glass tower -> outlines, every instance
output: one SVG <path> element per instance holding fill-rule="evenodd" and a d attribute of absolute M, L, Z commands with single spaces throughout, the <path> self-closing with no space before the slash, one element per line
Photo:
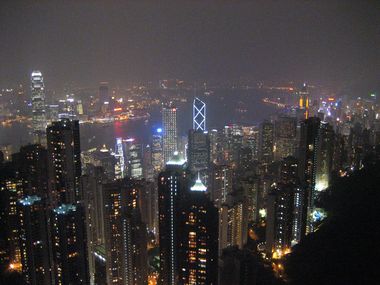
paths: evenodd
<path fill-rule="evenodd" d="M 177 117 L 177 108 L 173 107 L 164 107 L 162 110 L 163 133 L 163 154 L 165 163 L 169 161 L 173 155 L 174 152 L 177 151 L 178 145 L 178 140 Z"/>
<path fill-rule="evenodd" d="M 193 102 L 193 129 L 196 130 L 206 131 L 206 104 L 198 98 L 196 97 Z"/>
<path fill-rule="evenodd" d="M 45 144 L 46 124 L 45 96 L 44 85 L 42 74 L 40 71 L 33 71 L 31 75 L 31 90 L 32 112 L 32 122 L 34 139 L 36 143 Z"/>

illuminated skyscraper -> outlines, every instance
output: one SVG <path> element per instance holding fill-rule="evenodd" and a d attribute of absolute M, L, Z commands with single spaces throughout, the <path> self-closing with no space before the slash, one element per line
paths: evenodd
<path fill-rule="evenodd" d="M 290 156 L 294 156 L 296 151 L 296 137 L 297 123 L 296 118 L 283 116 L 280 116 L 275 122 L 275 149 L 274 154 L 276 160 L 280 160 L 283 158 Z"/>
<path fill-rule="evenodd" d="M 310 101 L 309 96 L 309 92 L 308 92 L 306 83 L 305 82 L 302 86 L 301 90 L 298 91 L 299 101 L 299 109 L 303 112 L 304 116 L 304 119 L 308 119 L 309 117 L 309 107 Z"/>
<path fill-rule="evenodd" d="M 334 142 L 335 134 L 332 126 L 325 122 L 321 122 L 319 133 L 319 147 L 317 155 L 316 182 L 315 180 L 316 186 L 316 191 L 320 192 L 328 188 L 331 177 L 332 166 L 333 164 Z"/>
<path fill-rule="evenodd" d="M 36 285 L 51 285 L 51 274 L 50 270 L 51 266 L 50 261 L 50 249 L 48 239 L 48 228 L 46 207 L 40 197 L 34 195 L 32 196 L 28 196 L 18 201 L 20 228 L 20 240 L 22 263 L 23 278 L 27 284 Z"/>
<path fill-rule="evenodd" d="M 162 132 L 162 128 L 158 128 L 154 134 L 152 136 L 151 154 L 151 158 L 153 169 L 156 174 L 160 172 L 161 171 L 164 164 L 163 163 L 163 149 Z"/>
<path fill-rule="evenodd" d="M 20 152 L 12 155 L 12 160 L 16 165 L 18 172 L 19 177 L 22 184 L 22 190 L 24 196 L 29 195 L 36 195 L 42 198 L 46 198 L 48 193 L 48 184 L 47 175 L 48 171 L 47 162 L 47 150 L 39 144 L 29 144 L 20 148 Z"/>
<path fill-rule="evenodd" d="M 174 152 L 178 150 L 178 140 L 177 117 L 177 108 L 169 106 L 170 107 L 164 107 L 162 110 L 163 135 L 163 155 L 165 163 L 169 161 L 173 155 Z"/>
<path fill-rule="evenodd" d="M 180 232 L 180 243 L 179 266 L 180 280 L 178 284 L 190 285 L 195 284 L 202 285 L 211 284 L 217 285 L 218 257 L 218 210 L 209 199 L 206 193 L 207 189 L 200 179 L 198 174 L 198 177 L 194 184 L 186 194 L 186 198 L 183 200 L 181 213 Z"/>
<path fill-rule="evenodd" d="M 124 151 L 122 138 L 118 137 L 120 138 L 116 138 L 115 153 L 116 151 L 115 157 L 117 158 L 117 162 L 116 166 L 117 170 L 115 170 L 115 175 L 117 179 L 124 178 L 126 175 L 126 167 Z"/>
<path fill-rule="evenodd" d="M 193 129 L 196 130 L 206 131 L 206 104 L 198 98 L 196 97 L 193 102 Z"/>
<path fill-rule="evenodd" d="M 137 179 L 142 179 L 143 177 L 143 172 L 142 155 L 143 157 L 142 149 L 142 145 L 138 143 L 137 142 L 134 138 L 131 138 L 123 140 L 123 144 L 125 147 L 125 154 L 127 161 L 127 172 L 129 177 Z"/>
<path fill-rule="evenodd" d="M 139 197 L 141 189 L 141 185 L 135 181 L 128 178 L 105 184 L 103 188 L 104 204 L 105 247 L 106 253 L 106 264 L 107 284 L 126 285 L 140 285 L 147 284 L 147 256 L 146 247 L 147 243 L 146 230 L 146 226 L 141 220 L 139 205 Z"/>
<path fill-rule="evenodd" d="M 50 224 L 52 243 L 53 270 L 55 285 L 74 284 L 89 284 L 89 277 L 88 260 L 86 234 L 85 228 L 83 208 L 80 204 L 62 204 L 51 211 Z"/>
<path fill-rule="evenodd" d="M 274 125 L 269 121 L 264 121 L 260 126 L 260 156 L 261 162 L 265 165 L 267 165 L 273 162 L 274 155 L 273 151 L 274 145 Z"/>
<path fill-rule="evenodd" d="M 317 165 L 316 155 L 318 147 L 318 137 L 320 125 L 320 118 L 313 117 L 308 119 L 301 122 L 301 129 L 299 151 L 299 172 L 300 182 L 302 186 L 304 193 L 303 197 L 304 201 L 302 202 L 303 206 L 303 212 L 309 214 L 303 215 L 302 228 L 302 236 L 307 232 L 311 232 L 310 225 L 310 220 L 309 216 L 311 213 L 311 207 L 315 190 L 316 167 Z"/>
<path fill-rule="evenodd" d="M 32 112 L 32 125 L 33 129 L 34 141 L 41 144 L 46 144 L 46 124 L 47 124 L 46 120 L 45 101 L 45 95 L 44 84 L 42 74 L 40 71 L 33 71 L 31 75 L 31 90 Z"/>
<path fill-rule="evenodd" d="M 223 204 L 219 211 L 219 254 L 224 249 L 231 246 L 238 246 L 241 250 L 247 241 L 248 219 L 247 211 L 248 212 L 247 201 L 240 199 L 235 201 L 230 201 L 228 203 Z"/>
<path fill-rule="evenodd" d="M 81 168 L 79 121 L 71 121 L 67 119 L 63 119 L 60 121 L 53 122 L 47 129 L 48 177 L 48 202 L 51 209 L 50 226 L 53 252 L 54 276 L 55 284 L 87 284 L 89 281 L 89 274 L 87 248 L 87 242 L 85 226 L 85 215 L 82 203 L 82 197 L 80 188 Z"/>
<path fill-rule="evenodd" d="M 296 158 L 292 157 L 287 157 L 281 161 L 279 182 L 274 186 L 272 188 L 268 196 L 267 202 L 266 245 L 268 253 L 279 258 L 285 253 L 289 251 L 290 247 L 299 242 L 302 236 L 302 225 L 303 215 L 306 214 L 303 210 L 304 201 L 302 189 L 299 184 L 298 171 L 298 162 Z"/>
<path fill-rule="evenodd" d="M 47 128 L 48 158 L 49 186 L 50 204 L 51 202 L 54 207 L 62 203 L 75 203 L 81 199 L 80 194 L 81 160 L 80 153 L 79 121 L 71 121 L 67 119 L 63 119 L 60 121 L 54 122 Z"/>
<path fill-rule="evenodd" d="M 162 285 L 175 285 L 179 284 L 179 260 L 178 251 L 180 243 L 180 234 L 179 232 L 181 199 L 182 199 L 187 186 L 186 173 L 185 167 L 186 165 L 184 160 L 179 157 L 177 152 L 173 157 L 166 165 L 166 169 L 159 174 L 158 180 L 159 224 L 160 263 L 159 284 Z"/>
<path fill-rule="evenodd" d="M 330 175 L 332 167 L 334 132 L 331 126 L 325 122 L 321 122 L 319 118 L 313 117 L 301 122 L 301 131 L 299 151 L 299 169 L 300 181 L 304 188 L 307 208 L 307 233 L 314 231 L 313 223 L 320 219 L 322 214 L 319 210 L 315 208 L 315 202 L 318 197 L 320 191 L 324 190 L 329 186 Z"/>
<path fill-rule="evenodd" d="M 231 195 L 232 190 L 233 170 L 231 166 L 227 165 L 213 165 L 211 173 L 211 186 L 212 184 L 211 198 L 215 205 L 220 209 L 227 201 L 228 196 Z"/>
<path fill-rule="evenodd" d="M 195 173 L 199 171 L 203 171 L 208 169 L 210 161 L 210 142 L 208 134 L 203 131 L 199 129 L 200 130 L 189 130 L 188 139 L 188 147 L 187 154 L 189 169 Z"/>

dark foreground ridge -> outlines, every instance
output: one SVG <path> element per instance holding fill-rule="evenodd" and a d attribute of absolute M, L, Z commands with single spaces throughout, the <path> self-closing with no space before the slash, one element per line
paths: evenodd
<path fill-rule="evenodd" d="M 328 213 L 328 217 L 316 232 L 305 237 L 304 241 L 294 248 L 293 252 L 287 259 L 285 268 L 290 283 L 299 285 L 319 284 L 375 284 L 379 281 L 378 254 L 379 229 L 378 224 L 380 217 L 379 213 L 380 197 L 380 162 L 378 161 L 374 164 L 368 165 L 361 170 L 354 173 L 348 177 L 341 178 L 328 190 L 322 199 L 321 203 Z"/>

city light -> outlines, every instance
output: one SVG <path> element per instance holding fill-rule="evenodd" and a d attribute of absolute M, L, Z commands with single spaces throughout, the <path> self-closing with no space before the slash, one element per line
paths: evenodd
<path fill-rule="evenodd" d="M 380 176 L 380 121 L 379 80 L 380 10 L 376 1 L 351 1 L 347 6 L 330 1 L 225 1 L 143 1 L 114 1 L 110 4 L 80 0 L 74 5 L 61 1 L 53 5 L 46 2 L 27 4 L 22 1 L 3 1 L 1 17 L 0 74 L 0 246 L 0 284 L 11 284 L 17 281 L 27 284 L 81 284 L 216 285 L 269 283 L 288 284 L 373 284 L 374 259 L 369 254 L 378 240 L 376 229 Z"/>

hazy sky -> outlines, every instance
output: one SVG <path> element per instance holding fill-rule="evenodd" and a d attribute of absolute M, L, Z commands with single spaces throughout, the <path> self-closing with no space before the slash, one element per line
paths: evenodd
<path fill-rule="evenodd" d="M 380 82 L 380 1 L 319 0 L 311 1 L 194 1 L 111 1 L 75 1 L 71 0 L 53 1 L 22 1 L 0 0 L 0 86 L 27 80 L 31 69 L 40 69 L 44 74 L 46 83 L 54 88 L 69 82 L 79 85 L 95 85 L 102 80 L 122 84 L 128 81 L 173 77 L 189 79 L 234 79 L 244 76 L 262 79 L 304 80 L 323 83 L 334 82 L 351 85 L 367 82 L 372 84 Z"/>

